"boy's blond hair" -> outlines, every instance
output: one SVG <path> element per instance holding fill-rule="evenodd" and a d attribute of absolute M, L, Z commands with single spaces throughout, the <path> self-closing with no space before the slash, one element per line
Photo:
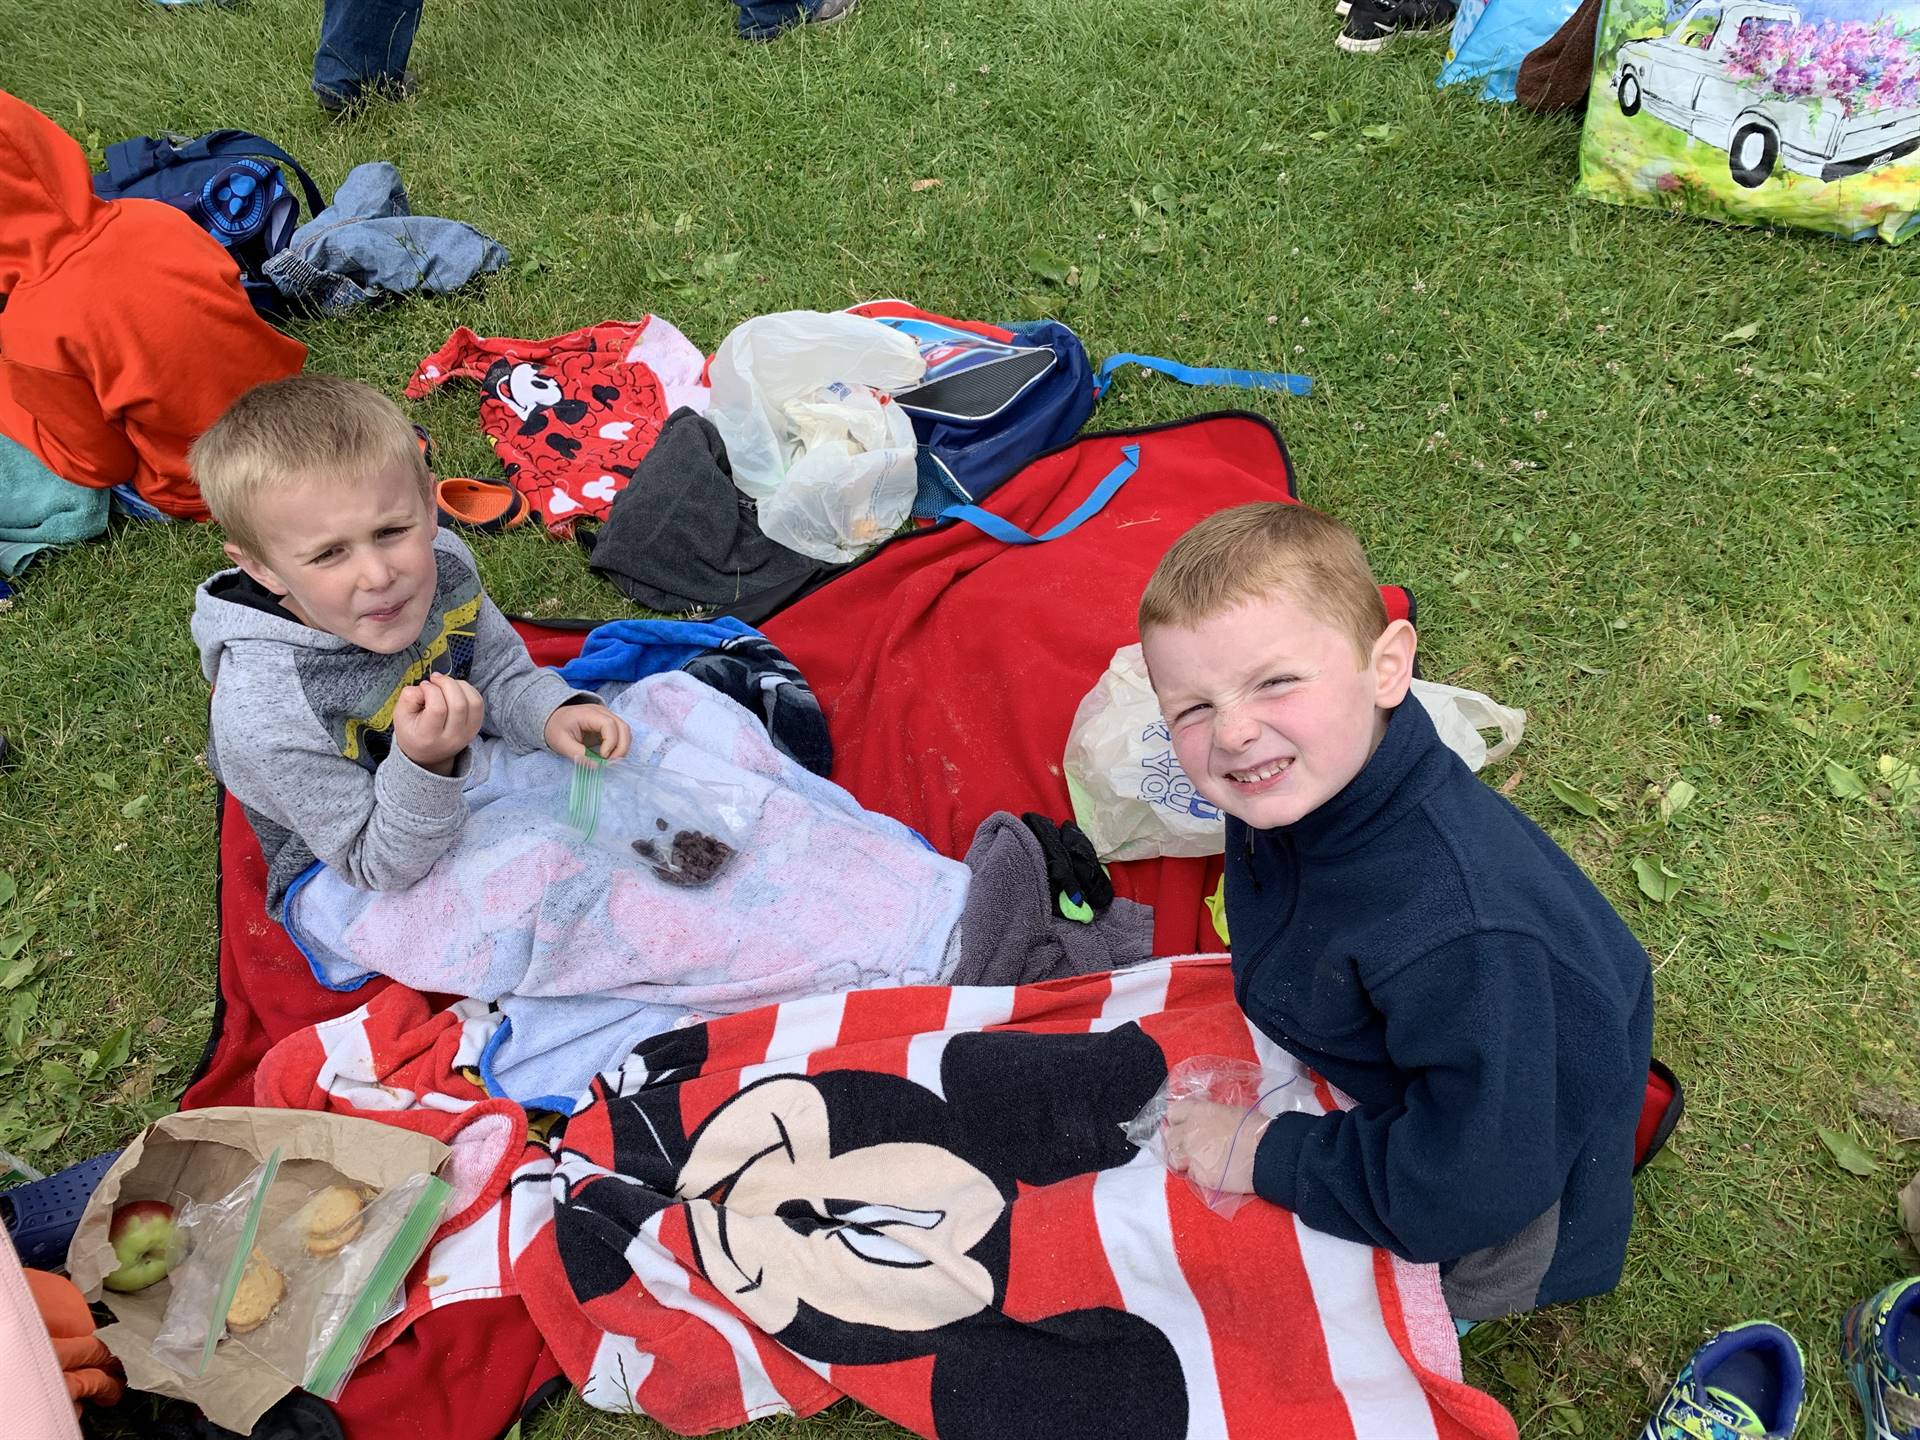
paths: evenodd
<path fill-rule="evenodd" d="M 1160 560 L 1143 594 L 1137 615 L 1140 635 L 1155 627 L 1191 628 L 1237 606 L 1283 594 L 1327 624 L 1348 633 L 1364 663 L 1389 620 L 1363 547 L 1347 524 L 1303 504 L 1268 502 L 1242 505 L 1210 515 L 1179 539 Z"/>
<path fill-rule="evenodd" d="M 254 501 L 265 490 L 299 481 L 360 482 L 393 465 L 404 466 L 416 475 L 423 498 L 432 505 L 432 480 L 410 421 L 391 399 L 366 384 L 342 377 L 310 373 L 261 384 L 244 393 L 189 449 L 188 463 L 205 502 L 234 545 L 258 560 L 261 540 L 250 524 Z"/>

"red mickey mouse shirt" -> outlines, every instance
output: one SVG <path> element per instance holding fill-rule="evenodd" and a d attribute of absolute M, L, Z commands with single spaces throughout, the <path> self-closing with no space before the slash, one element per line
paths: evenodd
<path fill-rule="evenodd" d="M 470 379 L 481 383 L 480 421 L 509 478 L 552 534 L 569 537 L 580 517 L 604 520 L 670 412 L 684 405 L 705 413 L 709 393 L 703 376 L 705 357 L 673 325 L 650 314 L 637 322 L 604 322 L 542 341 L 480 336 L 467 327 L 459 327 L 438 350 L 421 361 L 405 390 L 408 398 L 419 398 L 452 379 Z"/>

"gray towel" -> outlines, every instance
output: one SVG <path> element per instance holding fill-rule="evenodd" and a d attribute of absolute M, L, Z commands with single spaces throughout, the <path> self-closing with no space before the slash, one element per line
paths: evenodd
<path fill-rule="evenodd" d="M 1118 898 L 1089 924 L 1069 920 L 1059 914 L 1049 887 L 1044 855 L 1039 842 L 1019 817 L 1005 811 L 992 813 L 979 827 L 964 859 L 973 876 L 960 926 L 960 960 L 947 982 L 958 985 L 1015 985 L 1122 968 L 1143 961 L 1151 956 L 1153 919 L 1151 907 Z"/>

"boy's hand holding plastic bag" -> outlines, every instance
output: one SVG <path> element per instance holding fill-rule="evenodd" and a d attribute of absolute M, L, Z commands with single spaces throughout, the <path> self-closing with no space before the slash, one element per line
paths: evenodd
<path fill-rule="evenodd" d="M 625 757 L 631 745 L 631 729 L 623 719 L 602 704 L 577 703 L 561 705 L 553 711 L 545 723 L 544 736 L 547 748 L 564 759 L 579 763 L 590 744 L 606 762 L 618 761 Z"/>
<path fill-rule="evenodd" d="M 1211 1194 L 1252 1194 L 1254 1159 L 1260 1139 L 1273 1118 L 1269 1115 L 1200 1098 L 1170 1101 L 1163 1129 L 1167 1168 L 1190 1176 Z"/>
<path fill-rule="evenodd" d="M 1253 1062 L 1203 1054 L 1179 1062 L 1169 1072 L 1166 1082 L 1136 1117 L 1124 1127 L 1130 1141 L 1153 1151 L 1174 1172 L 1183 1174 L 1208 1207 L 1230 1218 L 1252 1193 L 1254 1159 L 1260 1138 L 1274 1116 L 1291 1110 L 1316 1111 L 1309 1086 L 1300 1074 L 1266 1069 Z"/>

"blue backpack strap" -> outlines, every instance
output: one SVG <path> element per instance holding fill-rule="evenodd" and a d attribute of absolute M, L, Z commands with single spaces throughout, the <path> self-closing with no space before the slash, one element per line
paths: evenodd
<path fill-rule="evenodd" d="M 1114 372 L 1124 365 L 1131 364 L 1193 386 L 1228 386 L 1280 390 L 1296 396 L 1305 396 L 1311 392 L 1312 381 L 1303 375 L 1281 372 L 1191 366 L 1164 358 L 1128 352 L 1112 355 L 1102 363 L 1095 378 L 1096 397 L 1104 395 Z"/>
<path fill-rule="evenodd" d="M 309 208 L 309 218 L 316 216 L 327 206 L 315 183 L 302 166 L 287 151 L 263 137 L 244 131 L 229 130 L 214 132 L 202 137 L 199 144 L 205 154 L 211 157 L 237 157 L 266 158 L 282 164 L 300 182 Z"/>
<path fill-rule="evenodd" d="M 937 518 L 941 521 L 959 520 L 973 525 L 992 538 L 1007 544 L 1038 544 L 1061 538 L 1098 513 L 1136 472 L 1139 464 L 1139 448 L 1136 443 L 1123 446 L 1123 460 L 1108 473 L 1067 517 L 1041 535 L 1033 535 L 1000 516 L 975 505 L 950 506 L 940 512 Z"/>
<path fill-rule="evenodd" d="M 139 136 L 118 142 L 105 150 L 106 169 L 93 180 L 95 193 L 106 200 L 134 196 L 165 199 L 182 190 L 198 188 L 192 185 L 177 187 L 173 193 L 152 178 L 177 166 L 236 158 L 259 158 L 279 163 L 301 186 L 312 218 L 326 208 L 325 200 L 309 174 L 287 151 L 263 137 L 239 130 L 214 131 L 177 146 L 166 138 Z"/>
<path fill-rule="evenodd" d="M 148 136 L 127 138 L 108 147 L 104 153 L 106 169 L 94 182 L 95 192 L 105 198 L 117 198 L 131 186 L 154 173 L 168 162 L 161 158 L 161 151 L 171 151 L 164 142 Z"/>

